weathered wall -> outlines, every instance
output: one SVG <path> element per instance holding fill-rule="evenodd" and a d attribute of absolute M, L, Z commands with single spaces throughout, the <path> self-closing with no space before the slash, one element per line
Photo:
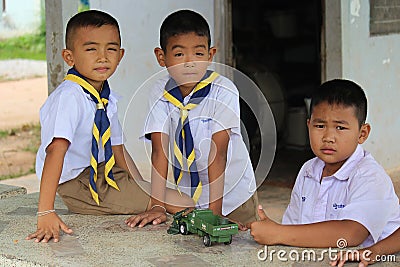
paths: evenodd
<path fill-rule="evenodd" d="M 342 34 L 342 57 L 343 77 L 353 80 L 358 83 L 365 89 L 369 103 L 369 108 L 367 120 L 371 125 L 372 129 L 370 136 L 364 146 L 383 165 L 385 169 L 390 170 L 400 167 L 399 136 L 400 138 L 400 118 L 399 114 L 400 110 L 400 71 L 400 34 L 393 34 L 376 37 L 371 37 L 369 33 L 369 16 L 370 8 L 368 0 L 341 0 Z"/>

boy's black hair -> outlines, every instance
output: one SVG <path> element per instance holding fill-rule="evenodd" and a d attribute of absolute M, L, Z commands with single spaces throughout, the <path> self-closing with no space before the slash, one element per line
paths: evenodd
<path fill-rule="evenodd" d="M 334 79 L 324 83 L 316 90 L 312 96 L 310 111 L 311 115 L 314 107 L 322 102 L 326 102 L 330 105 L 341 105 L 347 107 L 354 107 L 356 117 L 357 117 L 360 127 L 364 124 L 366 119 L 367 113 L 367 99 L 365 94 L 362 88 L 357 84 L 349 80 L 341 79 Z"/>
<path fill-rule="evenodd" d="M 109 14 L 102 11 L 96 10 L 88 10 L 76 14 L 67 22 L 65 41 L 67 49 L 73 49 L 73 36 L 76 29 L 80 28 L 84 28 L 89 26 L 100 27 L 106 25 L 110 25 L 116 27 L 118 31 L 119 39 L 121 40 L 119 25 L 116 19 Z"/>
<path fill-rule="evenodd" d="M 166 48 L 169 37 L 193 32 L 199 36 L 203 36 L 207 37 L 208 41 L 208 49 L 211 44 L 211 39 L 209 26 L 207 22 L 204 17 L 197 13 L 191 10 L 180 10 L 173 13 L 166 17 L 162 24 L 160 28 L 160 45 L 162 50 L 166 53 Z"/>

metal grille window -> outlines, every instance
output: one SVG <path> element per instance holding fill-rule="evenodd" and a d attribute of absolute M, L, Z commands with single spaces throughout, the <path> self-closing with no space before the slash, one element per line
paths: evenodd
<path fill-rule="evenodd" d="M 400 33 L 400 0 L 370 0 L 370 34 L 371 36 L 392 34 L 396 33 Z"/>

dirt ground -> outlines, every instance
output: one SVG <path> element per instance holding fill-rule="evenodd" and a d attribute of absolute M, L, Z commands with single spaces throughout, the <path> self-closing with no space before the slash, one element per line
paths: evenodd
<path fill-rule="evenodd" d="M 27 79 L 15 81 L 0 81 L 0 92 L 2 99 L 0 117 L 0 179 L 15 177 L 30 173 L 34 167 L 36 152 L 35 152 L 40 143 L 39 114 L 39 109 L 47 97 L 47 77 L 41 77 L 39 78 Z"/>

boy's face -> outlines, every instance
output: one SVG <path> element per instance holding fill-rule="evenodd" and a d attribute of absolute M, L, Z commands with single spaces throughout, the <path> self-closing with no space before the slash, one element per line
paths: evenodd
<path fill-rule="evenodd" d="M 208 66 L 212 59 L 217 49 L 208 47 L 208 38 L 204 36 L 198 36 L 195 32 L 192 32 L 169 37 L 167 44 L 165 51 L 157 47 L 154 51 L 160 66 L 167 67 L 170 74 L 181 88 L 181 90 L 191 90 L 201 79 L 205 74 Z"/>
<path fill-rule="evenodd" d="M 73 34 L 73 47 L 70 49 L 64 49 L 62 54 L 65 61 L 69 66 L 74 66 L 77 71 L 86 78 L 88 82 L 98 90 L 100 90 L 103 82 L 113 74 L 124 54 L 124 50 L 120 48 L 120 40 L 117 28 L 110 25 L 104 25 L 100 27 L 93 27 L 91 26 L 78 28 Z"/>
<path fill-rule="evenodd" d="M 360 127 L 356 116 L 354 107 L 347 107 L 340 105 L 329 105 L 326 101 L 314 106 L 310 119 L 307 122 L 311 147 L 315 155 L 325 162 L 325 174 L 330 175 L 334 174 L 354 152 L 358 144 L 362 144 L 368 137 L 370 131 L 370 127 L 367 123 Z"/>

